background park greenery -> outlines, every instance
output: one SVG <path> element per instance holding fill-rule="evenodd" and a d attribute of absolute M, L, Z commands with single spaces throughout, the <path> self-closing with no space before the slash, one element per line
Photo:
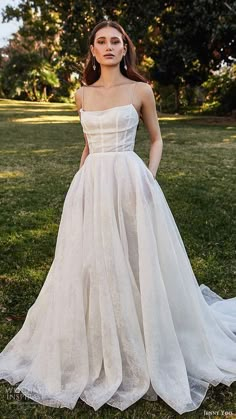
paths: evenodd
<path fill-rule="evenodd" d="M 7 6 L 4 13 L 5 22 L 15 18 L 21 21 L 21 27 L 6 47 L 1 49 L 0 60 L 0 96 L 7 98 L 41 101 L 67 102 L 73 100 L 75 88 L 79 87 L 85 58 L 88 48 L 88 37 L 92 28 L 97 22 L 106 18 L 116 20 L 121 23 L 135 44 L 139 69 L 152 83 L 155 92 L 158 108 L 161 112 L 184 112 L 196 109 L 205 113 L 222 114 L 230 114 L 236 107 L 236 75 L 235 59 L 236 1 L 208 0 L 176 0 L 146 0 L 145 4 L 131 0 L 112 1 L 108 0 L 22 0 L 17 7 Z"/>
<path fill-rule="evenodd" d="M 37 297 L 53 259 L 58 229 L 64 200 L 73 176 L 77 172 L 84 143 L 83 135 L 74 103 L 74 91 L 79 85 L 86 53 L 89 32 L 96 22 L 106 17 L 119 21 L 125 28 L 136 46 L 139 70 L 151 80 L 156 97 L 164 146 L 163 155 L 157 177 L 177 223 L 198 282 L 208 285 L 225 299 L 235 295 L 235 241 L 236 232 L 234 218 L 236 189 L 235 178 L 235 154 L 236 122 L 232 112 L 235 108 L 235 44 L 234 39 L 236 2 L 215 0 L 171 1 L 145 1 L 145 5 L 127 0 L 116 2 L 108 1 L 28 0 L 20 2 L 17 8 L 8 7 L 5 11 L 5 20 L 16 17 L 22 20 L 22 27 L 0 54 L 0 166 L 1 231 L 0 246 L 0 341 L 2 350 L 23 324 L 27 311 Z M 141 400 L 123 413 L 106 406 L 97 412 L 79 400 L 74 411 L 55 409 L 39 405 L 21 395 L 17 395 L 9 384 L 0 382 L 0 417 L 78 418 L 149 418 L 174 419 L 178 415 L 160 399 L 155 403 Z M 235 412 L 235 383 L 230 387 L 223 386 L 211 387 L 199 411 L 182 415 L 183 419 L 205 417 L 204 411 L 222 410 Z M 147 164 L 150 144 L 146 130 L 140 121 L 135 150 Z M 166 112 L 177 112 L 183 115 L 174 115 Z M 224 115 L 215 117 L 209 114 Z"/>

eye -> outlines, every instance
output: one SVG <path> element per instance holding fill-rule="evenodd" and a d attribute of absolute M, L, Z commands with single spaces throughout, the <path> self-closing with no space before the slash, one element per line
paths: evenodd
<path fill-rule="evenodd" d="M 97 44 L 102 44 L 106 41 L 100 40 L 96 41 L 99 43 Z M 120 43 L 120 40 L 114 40 L 113 43 L 115 44 Z"/>

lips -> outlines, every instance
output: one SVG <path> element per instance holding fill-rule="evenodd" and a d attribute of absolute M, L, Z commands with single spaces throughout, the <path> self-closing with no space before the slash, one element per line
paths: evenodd
<path fill-rule="evenodd" d="M 114 55 L 112 54 L 108 54 L 104 55 L 104 57 L 114 57 Z"/>

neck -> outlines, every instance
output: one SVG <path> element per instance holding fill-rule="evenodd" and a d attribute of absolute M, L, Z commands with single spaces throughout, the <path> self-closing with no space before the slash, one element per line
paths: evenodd
<path fill-rule="evenodd" d="M 101 66 L 101 73 L 100 77 L 98 81 L 100 86 L 102 86 L 105 88 L 113 87 L 114 86 L 121 83 L 126 77 L 121 74 L 119 66 L 110 66 L 112 67 L 105 66 Z"/>

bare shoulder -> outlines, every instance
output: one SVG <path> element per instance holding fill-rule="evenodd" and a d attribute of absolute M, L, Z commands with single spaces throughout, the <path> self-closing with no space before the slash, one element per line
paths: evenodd
<path fill-rule="evenodd" d="M 145 108 L 150 109 L 150 107 L 154 107 L 155 102 L 154 93 L 152 87 L 146 82 L 136 82 L 137 84 L 137 86 L 135 86 L 138 98 L 140 105 L 140 109 L 141 107 L 143 111 L 144 109 Z"/>
<path fill-rule="evenodd" d="M 137 87 L 141 94 L 142 92 L 143 94 L 152 96 L 153 94 L 153 90 L 151 86 L 146 82 L 136 82 L 137 86 L 138 85 Z"/>
<path fill-rule="evenodd" d="M 82 94 L 83 86 L 79 87 L 75 92 L 75 98 L 81 98 L 82 96 Z"/>
<path fill-rule="evenodd" d="M 81 110 L 82 104 L 82 98 L 83 86 L 82 86 L 75 91 L 75 96 L 74 94 L 76 106 L 79 112 L 80 108 Z"/>

